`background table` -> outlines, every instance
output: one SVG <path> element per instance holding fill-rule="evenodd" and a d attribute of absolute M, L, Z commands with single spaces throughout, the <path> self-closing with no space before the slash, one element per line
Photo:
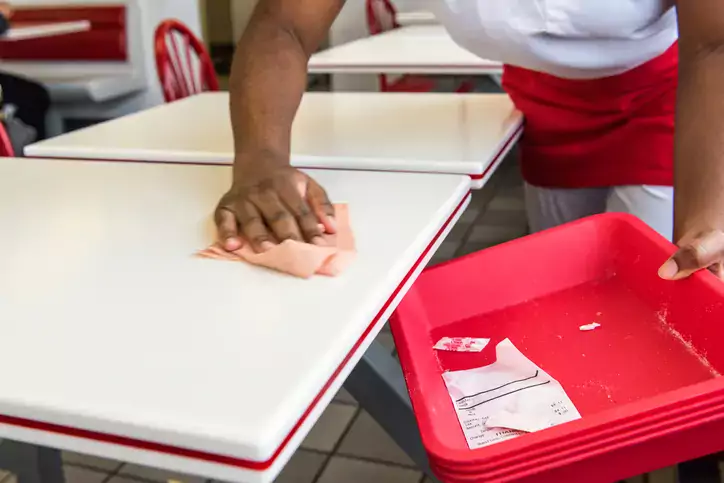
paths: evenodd
<path fill-rule="evenodd" d="M 501 162 L 522 132 L 522 117 L 505 94 L 443 94 L 307 93 L 304 98 L 293 126 L 292 137 L 292 163 L 301 167 L 449 173 L 471 175 L 474 187 L 481 187 Z M 190 163 L 229 164 L 233 158 L 233 141 L 228 114 L 228 93 L 206 93 L 30 145 L 24 150 L 27 156 L 46 157 L 153 161 Z"/>
<path fill-rule="evenodd" d="M 19 22 L 11 23 L 11 27 L 5 34 L 0 36 L 0 42 L 7 41 L 14 41 L 39 38 L 79 32 L 85 31 L 90 29 L 91 25 L 89 21 L 74 21 L 72 22 L 42 23 L 21 23 Z"/>
<path fill-rule="evenodd" d="M 398 12 L 395 17 L 396 22 L 401 26 L 420 25 L 434 25 L 439 23 L 434 14 L 434 13 L 426 11 L 408 11 L 406 12 Z"/>
<path fill-rule="evenodd" d="M 498 62 L 483 59 L 457 45 L 441 25 L 418 25 L 398 28 L 384 33 L 363 38 L 316 53 L 309 59 L 308 70 L 312 73 L 362 74 L 416 74 L 439 75 L 496 75 L 502 73 L 502 65 Z"/>
<path fill-rule="evenodd" d="M 367 172 L 319 171 L 311 173 L 325 185 L 333 200 L 349 202 L 359 257 L 346 273 L 337 278 L 317 277 L 305 281 L 244 264 L 194 258 L 193 253 L 211 240 L 210 211 L 229 183 L 229 167 L 18 159 L 0 159 L 0 327 L 5 355 L 14 367 L 4 375 L 0 395 L 0 437 L 190 473 L 222 480 L 268 482 L 274 478 L 327 405 L 469 200 L 468 183 L 464 176 Z"/>

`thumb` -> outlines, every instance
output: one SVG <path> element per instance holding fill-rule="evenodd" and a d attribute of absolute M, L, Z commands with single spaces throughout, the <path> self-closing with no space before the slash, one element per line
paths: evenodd
<path fill-rule="evenodd" d="M 671 280 L 678 280 L 689 276 L 696 271 L 707 268 L 713 265 L 720 263 L 724 260 L 724 233 L 720 230 L 714 230 L 693 238 L 689 238 L 689 241 L 680 246 L 679 250 L 659 269 L 659 276 L 664 279 Z"/>

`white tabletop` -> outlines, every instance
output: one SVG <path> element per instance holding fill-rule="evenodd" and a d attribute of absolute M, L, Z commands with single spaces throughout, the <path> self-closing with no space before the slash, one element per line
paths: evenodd
<path fill-rule="evenodd" d="M 422 25 L 437 24 L 439 23 L 434 14 L 434 13 L 427 11 L 409 11 L 407 12 L 399 12 L 395 15 L 395 19 L 398 24 L 402 26 L 415 25 Z"/>
<path fill-rule="evenodd" d="M 109 62 L 50 62 L 20 61 L 6 62 L 2 61 L 0 65 L 0 71 L 32 79 L 45 85 L 49 91 L 53 102 L 103 102 L 116 99 L 129 94 L 140 91 L 146 87 L 146 83 L 142 76 L 130 64 Z"/>
<path fill-rule="evenodd" d="M 81 21 L 45 23 L 32 22 L 24 23 L 19 22 L 15 24 L 11 23 L 11 27 L 4 35 L 0 36 L 0 42 L 5 41 L 14 41 L 32 39 L 75 33 L 89 30 L 91 26 L 90 21 L 81 20 Z"/>
<path fill-rule="evenodd" d="M 0 395 L 0 436 L 230 481 L 269 482 L 279 472 L 390 314 L 434 249 L 469 199 L 465 176 L 339 171 L 329 170 L 309 172 L 326 187 L 333 201 L 348 203 L 359 256 L 346 273 L 336 278 L 318 277 L 305 281 L 244 264 L 196 258 L 192 255 L 211 240 L 211 210 L 230 182 L 229 167 L 0 158 L 0 329 L 4 358 L 13 365 L 3 373 Z M 264 462 L 286 441 L 280 454 L 266 471 L 241 468 L 249 462 L 211 463 L 218 456 Z M 154 453 L 137 447 L 145 442 L 164 445 Z M 30 421 L 62 425 L 29 429 Z M 179 448 L 206 453 L 177 456 Z M 109 440 L 108 435 L 126 437 L 132 441 Z M 295 428 L 309 407 L 311 413 Z M 79 435 L 78 429 L 96 432 Z"/>
<path fill-rule="evenodd" d="M 398 28 L 381 34 L 363 38 L 316 53 L 310 59 L 308 68 L 311 73 L 408 74 L 451 75 L 481 75 L 500 74 L 503 66 L 498 62 L 483 59 L 457 45 L 441 25 L 418 25 Z"/>
<path fill-rule="evenodd" d="M 304 98 L 293 127 L 292 140 L 293 164 L 303 167 L 430 172 L 467 174 L 480 184 L 503 157 L 522 130 L 522 117 L 505 94 L 446 94 L 308 93 Z M 28 156 L 228 164 L 233 160 L 233 142 L 228 112 L 228 93 L 206 93 L 30 145 L 24 150 Z"/>

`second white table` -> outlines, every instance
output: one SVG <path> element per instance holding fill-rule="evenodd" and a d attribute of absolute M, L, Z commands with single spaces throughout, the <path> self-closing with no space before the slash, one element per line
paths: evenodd
<path fill-rule="evenodd" d="M 363 38 L 316 53 L 309 59 L 308 70 L 312 73 L 358 74 L 415 74 L 438 75 L 497 75 L 502 73 L 502 63 L 481 58 L 456 44 L 442 25 L 416 25 L 393 29 L 384 33 Z"/>
<path fill-rule="evenodd" d="M 505 94 L 441 94 L 307 93 L 304 98 L 293 126 L 292 139 L 292 163 L 298 167 L 463 174 L 470 176 L 474 187 L 481 187 L 499 164 L 521 134 L 523 119 Z M 37 157 L 100 159 L 203 164 L 231 164 L 234 152 L 233 139 L 229 118 L 227 93 L 206 93 L 30 145 L 25 150 L 25 155 Z"/>

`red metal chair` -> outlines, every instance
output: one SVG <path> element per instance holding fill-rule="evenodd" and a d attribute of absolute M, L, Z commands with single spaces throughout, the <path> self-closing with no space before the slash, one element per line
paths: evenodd
<path fill-rule="evenodd" d="M 366 15 L 368 24 L 368 28 L 371 35 L 376 35 L 400 27 L 396 20 L 396 9 L 390 0 L 367 0 L 366 7 Z"/>
<path fill-rule="evenodd" d="M 367 0 L 366 5 L 366 14 L 369 31 L 371 35 L 375 35 L 400 27 L 396 20 L 396 9 L 390 0 Z M 385 92 L 430 92 L 436 89 L 436 81 L 432 78 L 416 75 L 404 75 L 391 82 L 385 74 L 379 75 L 380 91 Z M 473 91 L 474 85 L 472 81 L 467 80 L 460 83 L 454 92 L 460 93 Z"/>
<path fill-rule="evenodd" d="M 170 102 L 194 95 L 206 91 L 218 91 L 219 85 L 213 63 L 204 45 L 187 26 L 175 19 L 169 19 L 162 22 L 157 28 L 155 34 L 155 56 L 158 75 L 166 102 Z"/>
<path fill-rule="evenodd" d="M 0 157 L 14 157 L 15 155 L 14 150 L 9 137 L 5 128 L 4 124 L 0 121 Z"/>

